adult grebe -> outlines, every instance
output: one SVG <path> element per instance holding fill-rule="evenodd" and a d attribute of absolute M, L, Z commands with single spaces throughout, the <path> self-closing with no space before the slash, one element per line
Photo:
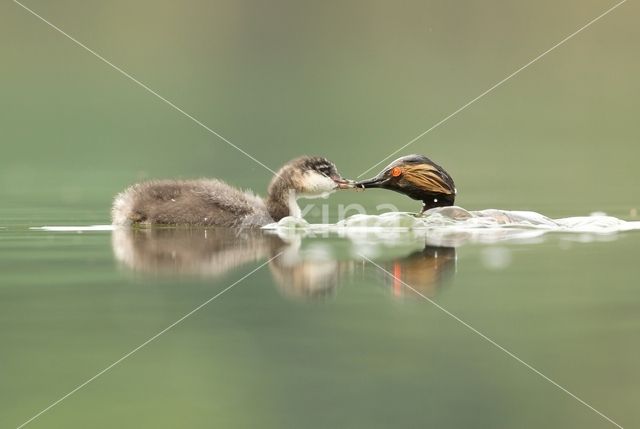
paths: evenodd
<path fill-rule="evenodd" d="M 164 180 L 152 181 L 135 184 L 116 196 L 112 209 L 112 222 L 116 225 L 129 225 L 133 224 L 154 225 L 158 224 L 239 227 L 260 227 L 288 216 L 301 217 L 301 212 L 296 200 L 299 196 L 311 198 L 325 195 L 339 188 L 348 188 L 353 187 L 350 181 L 343 179 L 332 162 L 322 157 L 304 156 L 287 163 L 278 171 L 271 181 L 268 188 L 268 197 L 264 200 L 249 191 L 243 191 L 216 179 L 182 180 Z"/>
<path fill-rule="evenodd" d="M 454 204 L 457 191 L 453 180 L 445 170 L 425 156 L 415 154 L 402 157 L 394 161 L 381 172 L 373 178 L 354 183 L 354 187 L 367 188 L 382 188 L 392 190 L 406 195 L 415 200 L 421 200 L 423 204 L 422 212 L 435 207 L 450 206 Z"/>

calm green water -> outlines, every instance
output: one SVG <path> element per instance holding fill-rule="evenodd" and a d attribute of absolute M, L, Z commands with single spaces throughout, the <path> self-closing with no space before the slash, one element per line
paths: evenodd
<path fill-rule="evenodd" d="M 33 428 L 198 427 L 606 428 L 616 427 L 358 255 L 365 255 L 626 428 L 640 425 L 640 295 L 638 291 L 640 234 L 631 232 L 614 235 L 550 234 L 535 240 L 464 244 L 456 248 L 433 248 L 416 238 L 400 236 L 394 241 L 332 236 L 283 239 L 261 233 L 237 236 L 224 231 L 55 232 L 29 229 L 46 225 L 108 224 L 112 197 L 130 183 L 147 178 L 216 176 L 264 194 L 270 173 L 10 1 L 0 5 L 0 125 L 0 427 L 15 427 L 276 255 L 284 253 L 100 377 L 30 423 Z M 92 2 L 31 0 L 25 4 L 272 168 L 300 154 L 322 154 L 336 162 L 343 176 L 353 178 L 613 5 L 602 1 L 532 2 L 416 2 L 402 5 L 381 1 L 319 2 L 276 1 Z M 444 166 L 456 180 L 460 205 L 471 210 L 493 208 L 536 211 L 555 218 L 601 211 L 627 220 L 639 220 L 637 96 L 640 90 L 638 2 L 628 2 L 401 152 L 426 154 Z M 381 203 L 392 203 L 400 210 L 417 211 L 417 203 L 392 192 L 338 193 L 329 199 L 329 221 L 335 221 L 341 204 L 359 203 L 371 213 Z M 323 221 L 320 208 L 307 215 L 310 222 Z"/>
<path fill-rule="evenodd" d="M 0 232 L 2 380 L 0 424 L 14 427 L 273 257 L 277 257 L 162 336 L 30 424 L 34 427 L 112 427 L 126 422 L 126 427 L 391 427 L 609 427 L 609 423 L 501 351 L 357 254 L 365 251 L 372 260 L 624 426 L 632 427 L 638 420 L 639 309 L 637 252 L 640 233 L 600 236 L 553 234 L 532 243 L 468 244 L 458 248 L 430 247 L 419 239 L 396 237 L 395 244 L 335 237 L 283 239 L 261 232 L 239 234 L 226 230 L 155 230 L 76 233 L 29 230 L 17 223 Z"/>

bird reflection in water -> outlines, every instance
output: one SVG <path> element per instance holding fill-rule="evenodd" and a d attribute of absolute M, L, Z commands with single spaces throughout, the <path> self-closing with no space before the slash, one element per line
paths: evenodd
<path fill-rule="evenodd" d="M 345 283 L 356 275 L 361 275 L 368 269 L 385 278 L 382 284 L 389 285 L 393 297 L 419 296 L 404 286 L 403 282 L 428 297 L 433 297 L 455 270 L 456 252 L 454 247 L 437 247 L 418 243 L 406 253 L 393 257 L 375 257 L 376 263 L 395 276 L 391 277 L 358 256 L 335 257 L 329 244 L 317 240 L 303 248 L 301 236 L 284 237 L 254 229 L 241 230 L 222 228 L 193 229 L 185 228 L 155 228 L 135 229 L 123 228 L 114 230 L 112 238 L 113 251 L 116 259 L 129 270 L 149 275 L 164 276 L 191 276 L 214 279 L 222 276 L 232 270 L 251 263 L 264 261 L 279 255 L 269 262 L 268 266 L 275 283 L 283 296 L 298 300 L 314 300 L 334 296 L 339 285 Z M 383 250 L 376 252 L 382 255 L 387 252 Z"/>
<path fill-rule="evenodd" d="M 405 257 L 386 262 L 379 263 L 388 273 L 380 273 L 386 277 L 386 284 L 390 284 L 391 292 L 395 297 L 415 297 L 418 293 L 429 298 L 435 297 L 440 289 L 455 272 L 456 266 L 456 250 L 452 247 L 439 247 L 426 245 L 423 249 L 415 252 Z"/>

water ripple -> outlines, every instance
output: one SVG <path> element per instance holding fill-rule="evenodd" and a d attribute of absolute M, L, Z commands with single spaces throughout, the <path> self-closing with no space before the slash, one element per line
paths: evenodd
<path fill-rule="evenodd" d="M 264 228 L 281 236 L 300 235 L 317 235 L 325 233 L 331 233 L 351 238 L 372 240 L 379 239 L 392 242 L 406 240 L 410 237 L 424 237 L 430 245 L 458 246 L 467 242 L 492 243 L 508 240 L 519 240 L 529 243 L 539 241 L 542 236 L 550 232 L 569 233 L 569 240 L 587 241 L 608 240 L 607 236 L 625 231 L 640 230 L 640 221 L 628 221 L 598 213 L 588 216 L 582 216 L 553 219 L 539 213 L 530 211 L 512 211 L 493 209 L 469 211 L 457 206 L 433 208 L 421 215 L 402 212 L 391 212 L 378 215 L 354 215 L 335 224 L 311 224 L 302 219 L 285 218 Z"/>

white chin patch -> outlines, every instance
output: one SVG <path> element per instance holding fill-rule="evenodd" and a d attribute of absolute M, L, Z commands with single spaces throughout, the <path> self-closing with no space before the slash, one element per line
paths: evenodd
<path fill-rule="evenodd" d="M 327 198 L 337 187 L 336 183 L 331 178 L 316 172 L 311 171 L 304 174 L 304 187 L 305 191 L 299 194 L 299 197 L 306 198 Z"/>

